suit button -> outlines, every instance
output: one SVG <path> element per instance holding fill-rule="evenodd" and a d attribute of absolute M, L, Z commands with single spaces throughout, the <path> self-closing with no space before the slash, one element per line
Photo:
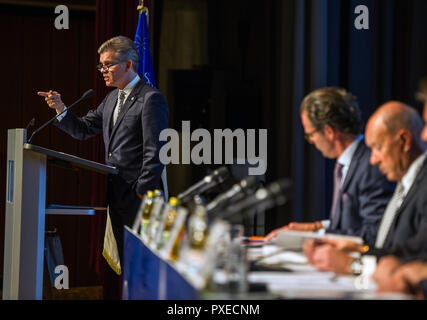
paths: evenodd
<path fill-rule="evenodd" d="M 112 158 L 110 157 L 112 157 L 112 153 L 110 152 L 108 155 L 108 157 Z"/>

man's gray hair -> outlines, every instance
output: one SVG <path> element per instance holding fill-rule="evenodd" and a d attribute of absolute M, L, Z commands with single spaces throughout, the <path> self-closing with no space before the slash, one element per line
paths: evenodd
<path fill-rule="evenodd" d="M 111 50 L 115 52 L 115 54 L 119 61 L 123 62 L 127 60 L 131 60 L 133 65 L 133 70 L 138 73 L 138 53 L 134 43 L 130 38 L 123 36 L 118 36 L 110 39 L 106 41 L 100 46 L 98 50 L 98 54 L 102 54 L 103 52 Z"/>

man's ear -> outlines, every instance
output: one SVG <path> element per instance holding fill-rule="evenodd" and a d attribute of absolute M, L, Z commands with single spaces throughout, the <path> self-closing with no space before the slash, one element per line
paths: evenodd
<path fill-rule="evenodd" d="M 335 136 L 336 132 L 335 131 L 331 126 L 327 125 L 325 125 L 323 129 L 324 136 L 329 140 L 332 140 Z"/>
<path fill-rule="evenodd" d="M 130 71 L 133 67 L 133 65 L 132 60 L 128 59 L 126 62 L 126 72 Z"/>
<path fill-rule="evenodd" d="M 402 146 L 402 150 L 405 152 L 407 152 L 410 150 L 412 142 L 413 137 L 411 133 L 406 129 L 400 129 L 398 133 L 399 140 Z"/>

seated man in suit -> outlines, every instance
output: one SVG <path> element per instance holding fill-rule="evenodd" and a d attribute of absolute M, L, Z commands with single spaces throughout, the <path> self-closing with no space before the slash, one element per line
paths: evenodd
<path fill-rule="evenodd" d="M 414 293 L 419 298 L 427 299 L 427 224 L 418 233 L 416 237 L 412 238 L 406 246 L 400 248 L 401 252 L 394 252 L 395 255 L 391 255 L 381 258 L 373 275 L 373 278 L 378 285 L 378 292 L 395 292 Z M 417 94 L 417 98 L 424 103 L 423 118 L 425 125 L 420 138 L 427 143 L 427 76 L 419 82 L 419 91 Z M 413 262 L 404 263 L 411 260 Z"/>
<path fill-rule="evenodd" d="M 366 129 L 366 137 L 367 143 L 372 149 L 371 161 L 372 165 L 378 165 L 380 169 L 386 176 L 388 180 L 398 182 L 395 192 L 387 207 L 380 225 L 375 245 L 367 254 L 379 257 L 390 254 L 394 254 L 403 259 L 412 259 L 423 252 L 427 247 L 424 241 L 427 227 L 427 164 L 425 150 L 425 145 L 420 136 L 423 129 L 423 124 L 421 118 L 415 110 L 399 102 L 389 102 L 380 107 L 369 119 Z M 362 246 L 342 240 L 325 240 L 319 244 L 313 241 L 307 241 L 304 245 L 304 251 L 310 263 L 320 270 L 351 274 L 357 274 L 362 271 L 363 259 L 355 258 L 347 254 L 346 251 L 363 251 Z"/>
<path fill-rule="evenodd" d="M 330 233 L 337 233 L 362 237 L 368 244 L 372 244 L 375 240 L 379 223 L 385 208 L 394 190 L 394 184 L 388 182 L 378 169 L 369 164 L 370 150 L 365 146 L 364 137 L 360 133 L 362 123 L 356 98 L 344 89 L 338 88 L 321 88 L 307 95 L 302 102 L 300 111 L 302 123 L 307 141 L 312 144 L 326 157 L 332 159 L 337 159 L 334 174 L 334 192 L 330 220 L 302 223 L 292 223 L 282 228 L 275 230 L 266 236 L 267 241 L 275 237 L 280 230 L 314 231 L 324 228 Z"/>

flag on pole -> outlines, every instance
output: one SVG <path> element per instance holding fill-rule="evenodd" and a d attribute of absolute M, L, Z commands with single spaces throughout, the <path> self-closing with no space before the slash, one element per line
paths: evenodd
<path fill-rule="evenodd" d="M 138 51 L 139 60 L 138 72 L 139 76 L 148 84 L 153 87 L 156 87 L 155 81 L 154 72 L 151 54 L 150 47 L 149 35 L 148 24 L 148 8 L 144 7 L 143 6 L 140 14 L 134 41 L 136 47 Z"/>
<path fill-rule="evenodd" d="M 140 14 L 135 37 L 134 42 L 138 52 L 138 62 L 139 60 L 138 69 L 138 75 L 149 85 L 154 88 L 156 87 L 154 72 L 151 53 L 150 49 L 149 32 L 148 25 L 149 15 L 148 8 L 144 7 L 143 0 L 140 0 L 140 4 L 137 8 Z M 165 200 L 167 201 L 169 197 L 168 191 L 166 166 L 165 166 L 161 177 L 162 181 Z"/>

